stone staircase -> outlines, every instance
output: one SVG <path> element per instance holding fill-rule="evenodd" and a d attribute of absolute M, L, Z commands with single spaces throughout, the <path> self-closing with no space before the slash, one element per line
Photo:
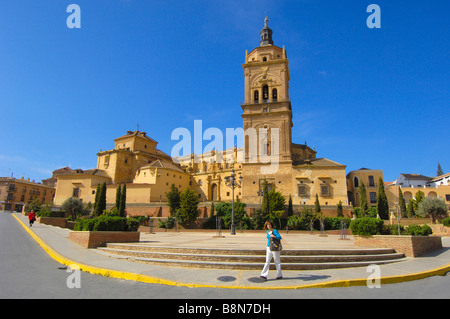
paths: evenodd
<path fill-rule="evenodd" d="M 172 266 L 223 269 L 237 269 L 241 270 L 262 269 L 265 262 L 266 250 L 238 249 L 221 249 L 203 248 L 199 249 L 187 248 L 159 247 L 142 244 L 132 244 L 108 243 L 106 247 L 97 248 L 101 253 L 113 257 L 138 262 Z M 365 267 L 372 264 L 383 264 L 397 262 L 406 260 L 405 255 L 388 248 L 378 249 L 316 249 L 282 250 L 281 255 L 282 268 L 286 270 L 311 270 L 356 267 Z"/>

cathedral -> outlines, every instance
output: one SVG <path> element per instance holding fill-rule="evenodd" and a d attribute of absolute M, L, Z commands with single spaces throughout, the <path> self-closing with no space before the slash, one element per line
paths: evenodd
<path fill-rule="evenodd" d="M 63 201 L 72 196 L 79 197 L 85 202 L 94 202 L 96 186 L 106 181 L 107 187 L 107 203 L 113 205 L 115 201 L 115 192 L 118 185 L 127 183 L 127 209 L 148 213 L 150 208 L 156 205 L 163 206 L 166 200 L 165 193 L 169 191 L 172 184 L 181 191 L 189 187 L 197 193 L 201 206 L 210 206 L 210 202 L 232 201 L 233 192 L 229 184 L 229 178 L 233 173 L 239 185 L 234 190 L 234 196 L 251 207 L 256 207 L 262 202 L 262 190 L 264 182 L 284 195 L 287 201 L 290 195 L 294 205 L 314 205 L 317 196 L 322 207 L 331 212 L 336 210 L 336 205 L 340 202 L 346 207 L 348 203 L 346 180 L 346 166 L 325 158 L 317 156 L 317 151 L 306 144 L 297 144 L 292 141 L 292 106 L 289 94 L 289 63 L 285 47 L 275 46 L 267 17 L 264 26 L 260 33 L 261 37 L 260 44 L 250 52 L 246 51 L 243 67 L 244 77 L 244 102 L 241 106 L 243 125 L 243 146 L 220 151 L 215 150 L 202 154 L 192 154 L 175 159 L 156 148 L 157 142 L 139 130 L 128 131 L 126 135 L 115 139 L 114 149 L 97 153 L 97 169 L 83 171 L 67 168 L 57 175 L 55 205 L 61 205 Z"/>

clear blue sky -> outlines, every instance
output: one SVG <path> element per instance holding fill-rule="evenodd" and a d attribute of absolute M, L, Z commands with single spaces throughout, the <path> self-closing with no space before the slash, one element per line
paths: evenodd
<path fill-rule="evenodd" d="M 315 147 L 319 156 L 347 165 L 347 172 L 364 167 L 384 170 L 385 181 L 392 181 L 401 173 L 417 173 L 434 177 L 439 161 L 445 173 L 450 171 L 449 125 L 450 115 L 450 1 L 398 1 L 252 0 L 248 1 L 228 0 L 159 1 L 147 0 L 4 0 L 0 7 L 0 176 L 23 177 L 38 180 L 49 178 L 53 170 L 63 167 L 88 169 L 96 167 L 97 151 L 114 148 L 114 139 L 137 127 L 159 142 L 157 147 L 169 154 L 177 141 L 171 141 L 171 132 L 178 127 L 193 129 L 194 120 L 203 120 L 203 129 L 214 127 L 221 129 L 242 127 L 241 106 L 244 95 L 243 65 L 245 52 L 259 46 L 259 32 L 263 28 L 265 15 L 269 16 L 275 45 L 286 47 L 291 75 L 290 90 L 293 112 L 293 141 Z M 66 7 L 73 2 L 81 7 L 81 29 L 68 29 Z M 381 7 L 381 29 L 368 29 L 366 7 L 373 2 Z"/>

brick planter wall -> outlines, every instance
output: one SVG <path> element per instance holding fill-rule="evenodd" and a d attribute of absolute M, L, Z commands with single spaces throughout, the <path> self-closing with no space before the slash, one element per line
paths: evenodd
<path fill-rule="evenodd" d="M 78 244 L 86 248 L 95 248 L 100 246 L 104 246 L 108 243 L 138 242 L 140 238 L 140 233 L 138 232 L 107 231 L 71 231 L 69 234 L 69 239 Z"/>
<path fill-rule="evenodd" d="M 60 217 L 38 217 L 37 220 L 37 222 L 48 225 L 55 226 L 63 228 L 67 228 L 66 226 L 66 222 L 67 222 L 66 218 Z"/>
<path fill-rule="evenodd" d="M 376 235 L 368 237 L 360 236 L 354 236 L 354 242 L 355 246 L 369 247 L 372 248 L 392 248 L 398 253 L 404 253 L 408 257 L 417 257 L 426 253 L 434 251 L 442 248 L 442 244 L 441 237 L 431 236 L 407 236 L 385 235 Z"/>

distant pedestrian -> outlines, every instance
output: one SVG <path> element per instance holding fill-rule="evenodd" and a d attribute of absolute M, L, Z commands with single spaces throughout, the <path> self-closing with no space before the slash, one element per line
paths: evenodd
<path fill-rule="evenodd" d="M 270 264 L 273 256 L 277 272 L 277 276 L 276 279 L 282 279 L 281 263 L 280 258 L 280 250 L 271 250 L 271 246 L 270 244 L 271 238 L 281 240 L 282 238 L 279 233 L 274 227 L 272 221 L 267 221 L 264 226 L 265 229 L 267 229 L 267 236 L 268 242 L 267 240 L 266 255 L 266 261 L 260 277 L 267 281 L 267 276 L 269 272 Z"/>
<path fill-rule="evenodd" d="M 29 225 L 31 228 L 34 222 L 35 220 L 36 222 L 36 214 L 33 209 L 32 211 L 31 209 L 31 211 L 28 216 L 29 221 Z"/>

